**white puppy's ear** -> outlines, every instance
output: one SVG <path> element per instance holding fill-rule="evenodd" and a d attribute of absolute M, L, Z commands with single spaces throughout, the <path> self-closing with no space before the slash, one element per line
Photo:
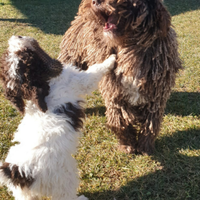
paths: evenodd
<path fill-rule="evenodd" d="M 3 83 L 6 97 L 9 100 L 14 104 L 21 113 L 24 113 L 25 107 L 25 100 L 29 100 L 39 108 L 42 112 L 46 112 L 47 106 L 45 101 L 45 97 L 49 94 L 49 85 L 48 81 L 52 78 L 60 75 L 63 69 L 62 64 L 58 61 L 51 58 L 39 45 L 37 41 L 32 38 L 27 37 L 23 36 L 12 36 L 9 40 L 9 46 L 7 52 L 3 56 L 1 60 L 0 71 L 0 77 Z"/>
<path fill-rule="evenodd" d="M 25 104 L 22 98 L 22 96 L 21 85 L 20 80 L 16 73 L 16 68 L 18 64 L 15 59 L 15 61 L 11 59 L 12 60 L 8 60 L 9 54 L 7 51 L 2 57 L 0 61 L 0 76 L 1 82 L 2 82 L 4 87 L 5 97 L 14 104 L 15 107 L 22 113 L 24 113 L 25 108 Z"/>
<path fill-rule="evenodd" d="M 23 114 L 24 114 L 25 108 L 25 104 L 24 100 L 23 100 L 21 95 L 17 94 L 18 92 L 19 91 L 15 92 L 10 90 L 6 90 L 5 93 L 6 98 L 13 103 L 15 107 Z"/>

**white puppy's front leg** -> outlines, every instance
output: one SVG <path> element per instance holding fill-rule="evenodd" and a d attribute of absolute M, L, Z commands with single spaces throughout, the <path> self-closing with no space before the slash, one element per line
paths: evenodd
<path fill-rule="evenodd" d="M 88 94 L 92 92 L 93 91 L 98 88 L 98 84 L 104 75 L 105 75 L 112 69 L 113 69 L 116 59 L 116 55 L 112 54 L 114 55 L 112 55 L 102 63 L 98 64 L 93 64 L 95 65 L 90 66 L 88 70 L 80 73 L 79 78 L 79 84 L 81 91 L 82 94 Z"/>
<path fill-rule="evenodd" d="M 102 63 L 98 64 L 95 64 L 89 67 L 89 69 L 85 72 L 90 73 L 96 73 L 96 78 L 98 75 L 100 79 L 112 69 L 113 69 L 116 59 L 116 55 L 114 54 L 111 55 L 111 56 Z"/>

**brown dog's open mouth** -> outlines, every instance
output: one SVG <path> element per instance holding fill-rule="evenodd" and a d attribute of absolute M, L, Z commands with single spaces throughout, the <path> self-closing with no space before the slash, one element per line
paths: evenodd
<path fill-rule="evenodd" d="M 116 29 L 116 25 L 114 24 L 109 23 L 105 23 L 105 25 L 103 29 L 103 30 L 107 32 L 108 31 L 113 31 L 111 30 Z"/>
<path fill-rule="evenodd" d="M 117 18 L 116 20 L 117 14 L 116 16 L 115 9 L 111 6 L 106 4 L 106 7 L 105 4 L 104 6 L 105 2 L 101 0 L 92 0 L 92 8 L 98 19 L 98 22 L 100 22 L 100 24 L 104 26 L 103 29 L 104 32 L 111 32 L 116 29 L 117 29 Z"/>
<path fill-rule="evenodd" d="M 112 15 L 108 17 L 104 27 L 103 30 L 106 32 L 111 31 L 115 29 L 117 29 L 117 28 L 114 22 L 114 18 Z"/>

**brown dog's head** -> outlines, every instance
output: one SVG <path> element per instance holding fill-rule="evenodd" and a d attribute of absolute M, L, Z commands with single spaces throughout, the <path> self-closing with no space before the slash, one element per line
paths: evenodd
<path fill-rule="evenodd" d="M 0 78 L 3 83 L 6 98 L 12 102 L 18 109 L 22 113 L 24 113 L 25 105 L 25 100 L 30 100 L 39 107 L 40 110 L 44 112 L 48 109 L 45 101 L 45 96 L 47 96 L 49 92 L 49 87 L 48 82 L 51 78 L 56 76 L 60 74 L 62 70 L 62 65 L 57 61 L 52 59 L 41 49 L 36 40 L 32 38 L 26 37 L 16 36 L 12 36 L 9 40 L 9 46 L 6 52 L 3 56 L 0 63 Z"/>
<path fill-rule="evenodd" d="M 80 6 L 79 11 L 79 15 L 87 15 L 85 13 L 89 13 L 87 16 L 87 19 L 92 19 L 101 25 L 105 36 L 108 36 L 113 39 L 117 38 L 118 43 L 120 41 L 120 37 L 123 41 L 126 39 L 132 39 L 133 43 L 138 42 L 144 43 L 145 38 L 149 40 L 149 38 L 156 37 L 166 37 L 168 31 L 171 24 L 171 19 L 170 15 L 164 6 L 161 0 L 83 0 Z"/>

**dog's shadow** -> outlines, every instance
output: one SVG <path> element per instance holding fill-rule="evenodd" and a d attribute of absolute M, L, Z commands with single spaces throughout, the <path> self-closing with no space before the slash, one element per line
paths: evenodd
<path fill-rule="evenodd" d="M 186 12 L 200 9 L 200 1 L 198 0 L 180 0 L 176 1 L 172 0 L 164 0 L 164 3 L 167 7 L 169 11 L 172 16 L 178 15 L 182 13 L 185 13 Z"/>
<path fill-rule="evenodd" d="M 167 105 L 165 110 L 165 114 L 169 114 L 181 116 L 190 116 L 188 115 L 196 116 L 200 115 L 200 93 L 198 92 L 172 92 L 172 93 L 169 100 L 168 99 Z M 86 114 L 93 115 L 105 116 L 106 109 L 105 106 L 99 105 L 97 105 L 93 107 L 87 107 L 86 110 Z"/>
<path fill-rule="evenodd" d="M 124 186 L 115 191 L 110 190 L 102 192 L 84 194 L 91 199 L 102 199 L 131 200 L 137 200 L 142 199 L 146 200 L 165 199 L 177 199 L 178 196 L 181 199 L 200 199 L 199 187 L 200 183 L 200 156 L 196 156 L 200 150 L 200 128 L 193 126 L 195 128 L 184 131 L 179 131 L 173 134 L 174 135 L 159 137 L 156 141 L 156 152 L 152 155 L 152 159 L 161 164 L 161 169 L 144 176 L 134 179 Z M 173 92 L 167 103 L 165 114 L 168 115 L 168 114 L 176 116 L 200 116 L 200 93 L 178 92 Z M 98 115 L 105 116 L 106 107 L 97 105 L 96 107 L 86 109 L 86 113 L 90 115 Z"/>
<path fill-rule="evenodd" d="M 11 0 L 11 4 L 17 8 L 25 17 L 21 19 L 9 18 L 10 19 L 0 18 L 0 20 L 5 21 L 25 23 L 38 28 L 42 30 L 43 32 L 48 34 L 63 35 L 69 27 L 71 22 L 78 11 L 78 7 L 81 1 L 82 0 L 45 0 L 41 1 L 37 0 L 33 1 L 29 0 L 25 1 L 15 0 Z M 166 0 L 164 2 L 170 12 L 172 16 L 180 14 L 192 10 L 196 10 L 200 8 L 200 0 L 181 0 L 177 1 L 171 0 Z M 0 3 L 0 6 L 4 6 L 6 3 Z"/>
<path fill-rule="evenodd" d="M 48 34 L 63 35 L 67 29 L 68 29 L 78 10 L 78 7 L 81 1 L 82 0 L 39 0 L 33 0 L 35 1 L 30 0 L 24 1 L 26 0 L 20 1 L 22 0 L 11 0 L 11 4 L 24 15 L 21 19 L 11 18 L 8 19 L 0 17 L 0 21 L 4 21 L 24 23 L 29 25 L 30 26 L 36 27 L 43 31 L 43 32 Z M 0 6 L 6 6 L 6 3 L 1 3 Z"/>
<path fill-rule="evenodd" d="M 200 115 L 200 92 L 172 92 L 172 93 L 169 100 L 168 100 L 165 112 L 167 114 L 171 114 L 181 116 L 190 116 L 188 115 L 196 116 Z"/>
<path fill-rule="evenodd" d="M 166 136 L 161 138 L 156 141 L 156 147 L 157 151 L 152 155 L 152 159 L 160 163 L 161 167 L 154 172 L 148 174 L 148 175 L 137 178 L 129 182 L 124 186 L 123 186 L 116 191 L 110 190 L 105 191 L 101 192 L 91 193 L 84 193 L 90 200 L 97 199 L 112 200 L 110 199 L 123 200 L 149 200 L 162 199 L 166 200 L 183 199 L 200 199 L 199 187 L 200 183 L 200 156 L 194 156 L 196 152 L 200 150 L 200 129 L 196 128 L 185 131 L 179 131 L 173 134 L 173 136 Z M 189 152 L 193 151 L 193 156 L 190 156 Z"/>

